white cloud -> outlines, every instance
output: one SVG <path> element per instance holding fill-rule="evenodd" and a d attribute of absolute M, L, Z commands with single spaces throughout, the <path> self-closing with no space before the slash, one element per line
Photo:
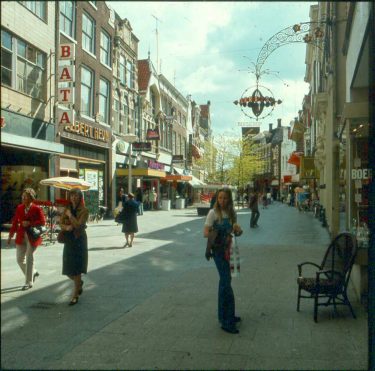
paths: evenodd
<path fill-rule="evenodd" d="M 222 132 L 234 127 L 240 133 L 239 121 L 256 122 L 244 115 L 239 107 L 234 105 L 233 101 L 241 96 L 244 90 L 255 85 L 255 75 L 237 71 L 249 67 L 251 62 L 242 57 L 246 56 L 255 62 L 260 49 L 272 35 L 286 27 L 300 21 L 308 21 L 310 3 L 304 2 L 222 2 L 205 2 L 201 1 L 191 2 L 122 2 L 109 2 L 122 18 L 128 18 L 133 28 L 133 32 L 139 39 L 139 59 L 146 58 L 149 49 L 155 68 L 157 55 L 155 30 L 156 22 L 154 16 L 158 17 L 158 55 L 161 62 L 161 71 L 176 87 L 184 95 L 191 94 L 196 103 L 203 104 L 210 100 L 213 129 Z M 277 99 L 281 99 L 283 103 L 275 108 L 272 115 L 261 121 L 261 130 L 268 130 L 268 122 L 276 124 L 277 118 L 281 118 L 283 125 L 287 125 L 298 113 L 304 96 L 309 90 L 303 80 L 305 52 L 304 45 L 290 45 L 278 49 L 267 60 L 263 68 L 280 71 L 276 76 L 264 75 L 261 80 L 261 84 L 269 88 Z"/>

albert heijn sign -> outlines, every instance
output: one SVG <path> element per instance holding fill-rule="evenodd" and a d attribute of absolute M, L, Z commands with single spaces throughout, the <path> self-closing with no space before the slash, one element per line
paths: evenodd
<path fill-rule="evenodd" d="M 65 43 L 59 45 L 58 56 L 58 61 L 66 61 L 66 64 L 60 65 L 59 62 L 58 73 L 58 81 L 59 85 L 58 90 L 58 104 L 66 106 L 66 109 L 62 109 L 58 108 L 57 113 L 57 121 L 58 125 L 70 125 L 74 123 L 74 112 L 72 108 L 74 101 L 74 89 L 73 85 L 75 80 L 75 67 L 74 63 L 75 59 L 75 43 Z M 59 86 L 64 83 L 63 87 Z"/>

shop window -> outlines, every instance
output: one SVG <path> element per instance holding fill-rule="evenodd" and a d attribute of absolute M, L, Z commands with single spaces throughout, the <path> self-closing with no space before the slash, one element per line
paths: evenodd
<path fill-rule="evenodd" d="M 349 178 L 351 183 L 350 201 L 351 209 L 351 228 L 353 233 L 357 235 L 358 243 L 360 247 L 368 247 L 368 226 L 369 187 L 371 175 L 369 170 L 368 153 L 368 140 L 369 124 L 361 120 L 353 120 L 350 126 L 350 132 L 352 148 L 351 157 L 352 155 Z"/>

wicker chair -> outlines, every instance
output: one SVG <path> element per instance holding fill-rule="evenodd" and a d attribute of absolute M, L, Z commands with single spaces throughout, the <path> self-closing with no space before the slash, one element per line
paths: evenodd
<path fill-rule="evenodd" d="M 337 313 L 336 305 L 347 305 L 350 309 L 353 318 L 356 318 L 354 312 L 347 295 L 347 289 L 350 275 L 357 251 L 357 245 L 356 238 L 349 233 L 341 233 L 331 242 L 327 250 L 320 266 L 311 262 L 304 262 L 298 265 L 299 276 L 297 280 L 298 286 L 297 311 L 300 311 L 300 298 L 310 298 L 314 299 L 314 321 L 317 322 L 318 306 L 323 306 L 333 305 L 335 313 Z M 303 276 L 301 268 L 305 266 L 312 266 L 316 268 L 315 277 L 307 278 Z M 308 293 L 308 296 L 301 294 L 302 290 Z M 318 301 L 322 299 L 327 299 L 322 303 Z"/>

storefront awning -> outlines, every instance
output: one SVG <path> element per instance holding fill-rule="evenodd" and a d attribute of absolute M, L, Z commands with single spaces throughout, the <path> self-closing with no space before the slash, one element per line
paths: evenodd
<path fill-rule="evenodd" d="M 59 143 L 33 138 L 16 135 L 4 132 L 1 132 L 1 145 L 6 146 L 18 148 L 17 147 L 27 150 L 35 151 L 54 154 L 64 154 L 64 145 Z"/>
<path fill-rule="evenodd" d="M 186 182 L 192 180 L 192 176 L 183 175 L 179 175 L 179 174 L 177 175 L 166 175 L 164 179 L 163 177 L 163 180 L 169 181 Z"/>
<path fill-rule="evenodd" d="M 205 183 L 201 181 L 197 178 L 194 176 L 192 176 L 192 180 L 189 181 L 189 184 L 194 188 L 203 188 L 207 185 Z"/>
<path fill-rule="evenodd" d="M 290 183 L 292 180 L 292 175 L 284 175 L 283 178 L 283 183 Z"/>
<path fill-rule="evenodd" d="M 300 164 L 302 153 L 298 152 L 293 152 L 287 162 L 290 164 L 297 166 L 300 166 Z"/>
<path fill-rule="evenodd" d="M 163 178 L 166 176 L 166 173 L 163 171 L 145 168 L 133 168 L 131 172 L 132 176 L 145 176 Z M 116 169 L 116 175 L 121 176 L 128 176 L 129 174 L 129 169 Z"/>

